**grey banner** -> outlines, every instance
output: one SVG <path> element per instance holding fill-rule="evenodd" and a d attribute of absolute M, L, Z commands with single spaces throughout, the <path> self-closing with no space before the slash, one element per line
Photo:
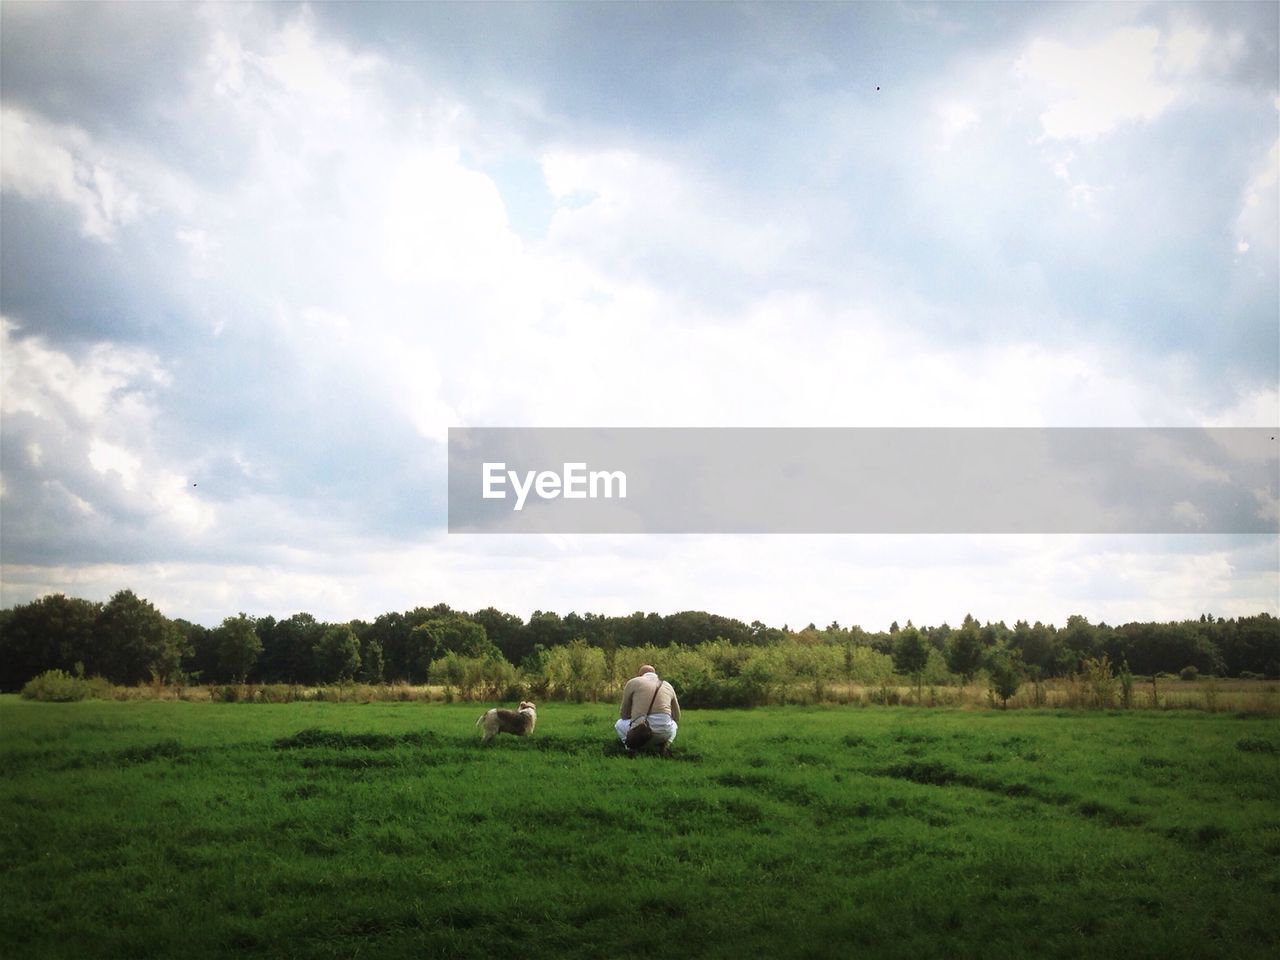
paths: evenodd
<path fill-rule="evenodd" d="M 1280 450 L 1275 429 L 1249 428 L 847 428 L 454 428 L 449 431 L 449 531 L 484 533 L 1272 533 L 1280 530 Z"/>

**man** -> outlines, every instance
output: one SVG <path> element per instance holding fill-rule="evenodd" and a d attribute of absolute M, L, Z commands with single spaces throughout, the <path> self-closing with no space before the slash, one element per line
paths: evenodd
<path fill-rule="evenodd" d="M 661 749 L 664 754 L 669 752 L 670 746 L 677 734 L 680 709 L 675 690 L 669 682 L 660 680 L 653 666 L 646 663 L 640 667 L 636 676 L 628 681 L 623 690 L 619 719 L 615 724 L 615 729 L 620 739 L 625 743 L 628 729 L 633 719 L 639 719 L 646 711 L 653 734 L 650 744 Z"/>

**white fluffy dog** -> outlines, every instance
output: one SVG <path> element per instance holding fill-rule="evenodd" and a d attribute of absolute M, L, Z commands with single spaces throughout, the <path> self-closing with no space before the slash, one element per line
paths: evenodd
<path fill-rule="evenodd" d="M 477 721 L 476 725 L 483 728 L 482 743 L 487 744 L 501 731 L 519 736 L 525 736 L 533 732 L 536 722 L 536 708 L 534 702 L 522 701 L 516 711 L 502 708 L 493 708 L 485 712 Z"/>

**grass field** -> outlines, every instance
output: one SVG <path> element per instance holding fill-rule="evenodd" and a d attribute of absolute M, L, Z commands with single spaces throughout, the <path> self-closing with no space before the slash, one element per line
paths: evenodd
<path fill-rule="evenodd" d="M 477 704 L 218 704 L 175 702 L 33 703 L 0 696 L 0 957 L 201 957 L 255 954 L 288 957 L 624 957 L 654 952 L 681 957 L 1274 957 L 1280 940 L 1280 721 L 1266 717 L 1174 712 L 1110 713 L 826 707 L 686 712 L 673 760 L 625 757 L 612 743 L 610 705 L 545 704 L 532 739 L 501 738 L 485 750 L 476 741 Z"/>

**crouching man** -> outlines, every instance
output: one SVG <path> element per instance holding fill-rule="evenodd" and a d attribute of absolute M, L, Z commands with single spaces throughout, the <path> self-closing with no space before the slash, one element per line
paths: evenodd
<path fill-rule="evenodd" d="M 626 745 L 628 732 L 633 722 L 646 717 L 652 730 L 652 737 L 646 746 L 660 749 L 666 754 L 677 734 L 680 708 L 676 692 L 670 683 L 659 679 L 653 666 L 646 664 L 640 667 L 635 677 L 628 681 L 624 688 L 620 708 L 620 718 L 615 724 L 615 729 L 621 741 Z"/>

